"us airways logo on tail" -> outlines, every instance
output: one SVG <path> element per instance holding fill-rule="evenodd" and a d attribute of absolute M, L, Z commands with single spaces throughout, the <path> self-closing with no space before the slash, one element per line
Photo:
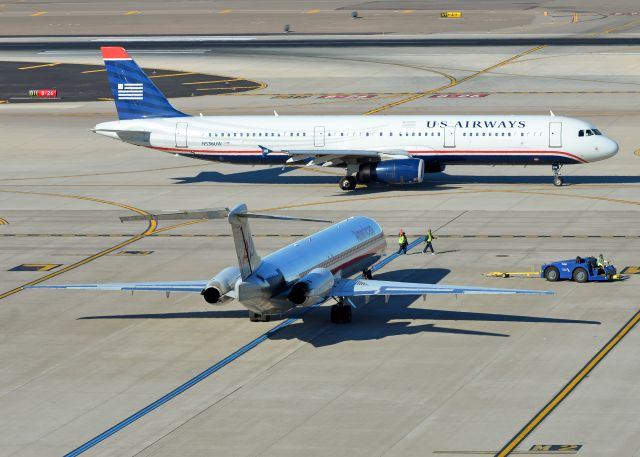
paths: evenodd
<path fill-rule="evenodd" d="M 143 100 L 143 83 L 117 83 L 117 95 L 119 100 Z"/>

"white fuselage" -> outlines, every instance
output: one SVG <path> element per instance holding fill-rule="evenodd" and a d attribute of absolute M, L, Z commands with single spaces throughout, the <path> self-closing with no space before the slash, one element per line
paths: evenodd
<path fill-rule="evenodd" d="M 450 164 L 561 164 L 593 162 L 613 156 L 619 150 L 616 142 L 603 135 L 592 124 L 578 119 L 558 116 L 436 116 L 214 116 L 140 119 L 100 123 L 95 128 L 95 132 L 128 142 L 169 152 L 202 159 L 249 164 L 283 164 L 294 154 L 340 154 L 340 152 L 373 151 L 383 154 L 381 158 L 402 158 L 401 153 L 424 159 L 425 163 Z M 354 163 L 371 162 L 371 157 L 354 158 Z M 345 166 L 349 159 L 333 165 Z"/>
<path fill-rule="evenodd" d="M 244 292 L 240 291 L 236 293 L 238 300 L 249 309 L 260 314 L 269 314 L 281 312 L 294 306 L 282 293 L 297 281 L 316 269 L 327 269 L 335 278 L 348 277 L 369 267 L 380 259 L 386 248 L 386 241 L 382 229 L 376 221 L 363 216 L 355 216 L 340 222 L 289 245 L 263 258 L 259 266 L 252 275 L 235 285 L 237 289 L 241 283 L 247 285 Z"/>

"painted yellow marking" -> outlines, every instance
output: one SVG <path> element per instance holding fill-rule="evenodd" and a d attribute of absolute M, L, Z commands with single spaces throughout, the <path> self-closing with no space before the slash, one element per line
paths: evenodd
<path fill-rule="evenodd" d="M 100 72 L 106 72 L 106 68 L 102 68 L 100 69 L 90 70 L 82 71 L 81 74 L 86 74 Z"/>
<path fill-rule="evenodd" d="M 513 452 L 514 449 L 561 403 L 578 385 L 635 326 L 640 320 L 640 311 L 637 311 L 634 315 L 613 337 L 565 386 L 527 425 L 495 455 L 498 457 L 505 457 Z"/>
<path fill-rule="evenodd" d="M 393 102 L 365 112 L 364 115 L 368 115 L 375 114 L 388 109 L 416 100 L 435 93 L 461 84 L 495 69 L 508 64 L 524 56 L 544 48 L 547 45 L 539 45 L 504 60 L 496 64 L 474 73 L 459 80 L 453 81 L 446 85 L 434 89 L 419 93 L 409 97 Z"/>
<path fill-rule="evenodd" d="M 18 70 L 25 70 L 41 68 L 46 67 L 51 67 L 56 66 L 61 64 L 61 62 L 56 62 L 54 63 L 42 64 L 31 66 L 23 67 L 19 67 Z"/>
<path fill-rule="evenodd" d="M 189 75 L 196 74 L 193 72 L 184 72 L 180 73 L 167 74 L 151 76 L 148 78 L 156 79 L 154 78 L 159 78 L 172 77 Z"/>
<path fill-rule="evenodd" d="M 111 98 L 97 98 L 97 100 L 102 101 L 112 101 L 115 99 Z"/>
<path fill-rule="evenodd" d="M 18 266 L 11 269 L 10 271 L 49 271 L 58 267 L 62 265 L 58 264 L 22 264 Z"/>
<path fill-rule="evenodd" d="M 181 83 L 184 85 L 190 85 L 209 84 L 225 82 L 230 82 L 243 80 L 240 78 L 233 78 L 231 79 L 213 80 L 207 81 L 203 81 L 191 82 Z"/>
<path fill-rule="evenodd" d="M 232 9 L 224 9 L 220 11 L 219 12 L 218 14 L 222 15 L 231 13 L 232 11 Z"/>
<path fill-rule="evenodd" d="M 128 16 L 131 15 L 139 14 L 141 12 L 138 10 L 131 10 L 126 12 L 123 14 Z"/>
<path fill-rule="evenodd" d="M 316 14 L 320 12 L 322 10 L 318 9 L 312 9 L 307 11 L 307 14 Z"/>
<path fill-rule="evenodd" d="M 433 454 L 448 455 L 495 455 L 497 451 L 481 450 L 473 451 L 475 450 L 437 450 L 432 452 Z M 553 451 L 521 450 L 519 451 L 514 451 L 510 454 L 515 455 L 576 455 L 578 451 Z"/>
<path fill-rule="evenodd" d="M 405 14 L 410 14 L 415 12 L 415 10 L 409 9 L 405 10 L 400 11 Z"/>
<path fill-rule="evenodd" d="M 640 267 L 638 266 L 627 266 L 619 273 L 624 274 L 640 274 Z"/>
<path fill-rule="evenodd" d="M 0 300 L 22 291 L 25 287 L 38 284 L 88 263 L 99 258 L 109 254 L 123 247 L 133 243 L 153 233 L 157 227 L 157 221 L 150 220 L 144 232 L 107 249 L 106 249 L 50 274 L 8 291 L 4 293 L 0 294 Z M 21 194 L 28 195 L 49 196 L 90 201 L 116 206 L 127 209 L 142 215 L 149 215 L 149 213 L 143 210 L 131 206 L 116 202 L 89 197 L 39 192 L 32 192 L 8 190 L 0 190 L 0 192 Z"/>
<path fill-rule="evenodd" d="M 0 225 L 9 225 L 9 223 L 6 219 L 0 218 Z"/>
<path fill-rule="evenodd" d="M 636 149 L 634 152 L 634 156 L 635 155 L 639 157 L 640 157 L 640 149 Z"/>
<path fill-rule="evenodd" d="M 31 14 L 32 17 L 36 17 L 44 15 L 48 14 L 47 13 L 47 11 L 41 11 Z"/>

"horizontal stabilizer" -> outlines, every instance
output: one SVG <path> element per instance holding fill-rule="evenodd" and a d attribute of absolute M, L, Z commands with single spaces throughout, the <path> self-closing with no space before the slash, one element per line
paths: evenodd
<path fill-rule="evenodd" d="M 189 219 L 193 220 L 202 219 L 226 219 L 229 213 L 228 208 L 221 208 L 217 209 L 213 209 L 191 210 L 175 212 L 167 212 L 155 214 L 140 215 L 132 216 L 120 217 L 121 222 L 141 220 L 180 220 Z"/>
<path fill-rule="evenodd" d="M 230 212 L 228 208 L 192 210 L 174 212 L 167 212 L 154 214 L 120 217 L 121 222 L 143 220 L 178 220 L 217 219 L 225 219 L 229 216 Z M 294 221 L 304 221 L 329 223 L 332 221 L 319 219 L 265 214 L 245 212 L 235 212 L 234 216 L 241 218 L 249 218 Z"/>

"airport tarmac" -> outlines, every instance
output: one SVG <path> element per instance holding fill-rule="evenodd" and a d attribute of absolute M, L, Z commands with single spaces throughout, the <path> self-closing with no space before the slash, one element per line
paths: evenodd
<path fill-rule="evenodd" d="M 443 49 L 393 48 L 244 49 L 239 51 L 134 55 L 142 66 L 245 78 L 266 83 L 266 88 L 240 95 L 174 99 L 176 107 L 194 114 L 287 114 L 548 113 L 584 117 L 620 143 L 620 153 L 607 161 L 562 169 L 568 186 L 553 188 L 549 168 L 452 167 L 417 186 L 364 188 L 348 194 L 337 189 L 340 170 L 243 167 L 195 161 L 130 146 L 92 134 L 89 128 L 116 115 L 110 102 L 2 104 L 3 156 L 0 178 L 0 382 L 0 456 L 42 456 L 67 454 L 88 442 L 86 455 L 115 456 L 483 455 L 514 447 L 517 452 L 542 454 L 546 446 L 562 446 L 579 456 L 639 456 L 638 361 L 639 278 L 604 284 L 548 283 L 541 279 L 483 277 L 483 272 L 527 270 L 547 261 L 603 252 L 617 267 L 640 272 L 638 142 L 640 68 L 636 48 L 607 46 L 582 48 L 505 46 Z M 45 279 L 44 284 L 208 278 L 236 261 L 226 222 L 148 225 L 143 222 L 121 224 L 117 217 L 155 210 L 231 206 L 240 201 L 255 210 L 338 220 L 358 213 L 376 218 L 386 231 L 391 254 L 400 226 L 414 239 L 429 227 L 436 229 L 436 256 L 413 253 L 397 258 L 375 275 L 381 279 L 553 290 L 554 297 L 437 297 L 359 302 L 351 325 L 330 325 L 326 306 L 314 309 L 264 340 L 259 337 L 283 322 L 251 323 L 241 305 L 208 306 L 199 296 L 24 290 L 20 286 Z M 270 252 L 324 226 L 320 223 L 258 221 L 253 225 L 259 252 Z M 44 54 L 14 50 L 0 55 L 2 61 L 100 64 L 99 53 Z M 154 410 L 144 409 L 201 373 L 208 374 Z M 102 434 L 138 411 L 144 412 L 109 436 Z M 258 338 L 260 345 L 236 358 L 237 351 Z M 431 97 L 442 93 L 487 95 L 472 97 Z"/>

